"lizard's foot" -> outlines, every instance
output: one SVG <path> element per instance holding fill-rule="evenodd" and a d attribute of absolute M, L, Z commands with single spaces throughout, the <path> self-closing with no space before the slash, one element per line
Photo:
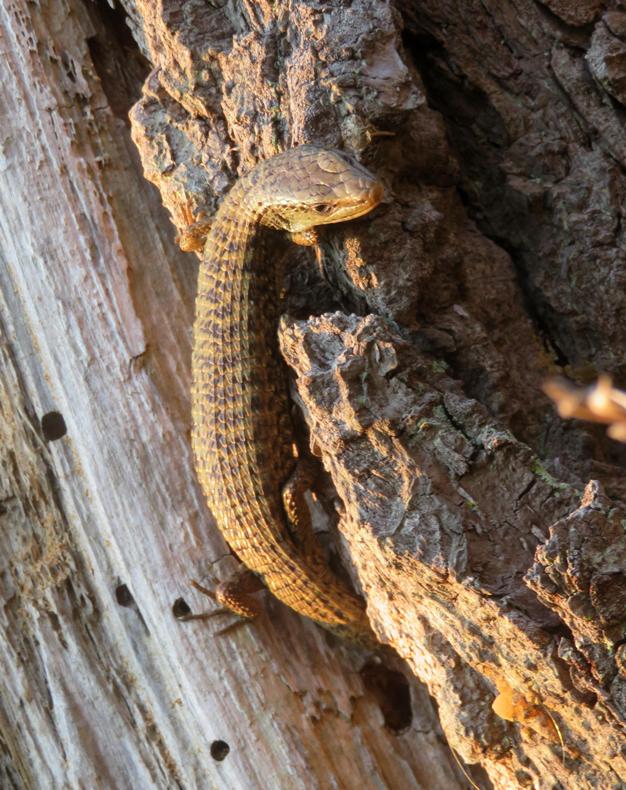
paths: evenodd
<path fill-rule="evenodd" d="M 207 612 L 183 615 L 177 618 L 182 621 L 203 620 L 225 614 L 236 615 L 239 619 L 217 632 L 218 635 L 228 632 L 254 618 L 260 614 L 262 610 L 261 604 L 251 596 L 263 588 L 262 582 L 250 571 L 244 569 L 227 581 L 216 584 L 214 591 L 192 580 L 191 585 L 200 592 L 220 604 L 220 608 Z"/>
<path fill-rule="evenodd" d="M 289 232 L 288 236 L 293 243 L 303 246 L 315 246 L 319 244 L 319 236 L 316 228 L 311 228 L 304 231 Z"/>
<path fill-rule="evenodd" d="M 292 537 L 296 544 L 305 555 L 311 559 L 316 558 L 323 562 L 320 546 L 313 530 L 310 513 L 305 498 L 305 492 L 311 488 L 319 473 L 319 467 L 316 461 L 308 457 L 298 457 L 294 470 L 282 489 L 282 499 L 283 505 Z"/>
<path fill-rule="evenodd" d="M 176 240 L 181 250 L 185 252 L 202 252 L 213 220 L 210 218 L 203 217 L 191 223 L 182 231 L 177 235 Z"/>
<path fill-rule="evenodd" d="M 311 246 L 315 247 L 316 263 L 320 277 L 325 278 L 321 247 L 319 241 L 319 234 L 316 227 L 304 231 L 294 232 L 289 232 L 288 236 L 293 243 L 303 246 Z"/>

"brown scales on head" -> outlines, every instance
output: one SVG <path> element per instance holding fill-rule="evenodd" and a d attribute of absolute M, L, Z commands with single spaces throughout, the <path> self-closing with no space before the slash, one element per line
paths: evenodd
<path fill-rule="evenodd" d="M 294 233 L 305 232 L 316 226 L 341 222 L 357 218 L 371 211 L 381 200 L 383 193 L 382 184 L 370 173 L 352 158 L 341 152 L 321 149 L 315 146 L 306 145 L 285 152 L 259 164 L 247 178 L 252 189 L 248 191 L 246 204 L 259 218 L 260 224 Z"/>
<path fill-rule="evenodd" d="M 227 542 L 249 569 L 263 578 L 273 594 L 294 610 L 343 635 L 367 641 L 371 636 L 362 601 L 331 573 L 316 542 L 306 511 L 287 517 L 293 502 L 301 500 L 288 485 L 290 478 L 299 479 L 291 429 L 285 372 L 279 357 L 276 337 L 279 308 L 271 256 L 265 255 L 257 242 L 259 225 L 286 230 L 306 240 L 314 227 L 357 218 L 372 210 L 382 199 L 383 187 L 377 179 L 345 153 L 307 145 L 289 150 L 259 164 L 234 186 L 221 205 L 208 235 L 199 277 L 193 355 L 193 442 L 197 473 L 211 509 Z"/>

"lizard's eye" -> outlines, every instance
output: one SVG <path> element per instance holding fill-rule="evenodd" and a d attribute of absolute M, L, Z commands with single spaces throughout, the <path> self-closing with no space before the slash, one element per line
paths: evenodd
<path fill-rule="evenodd" d="M 312 207 L 315 212 L 322 215 L 326 215 L 330 213 L 333 208 L 331 204 L 317 204 Z"/>

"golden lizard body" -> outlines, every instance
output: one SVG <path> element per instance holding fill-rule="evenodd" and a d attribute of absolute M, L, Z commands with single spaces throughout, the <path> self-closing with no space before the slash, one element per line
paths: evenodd
<path fill-rule="evenodd" d="M 281 490 L 295 468 L 294 441 L 289 414 L 287 380 L 277 346 L 279 307 L 277 273 L 269 255 L 263 253 L 263 226 L 307 234 L 314 226 L 349 220 L 369 212 L 382 198 L 382 186 L 369 172 L 344 153 L 305 144 L 263 161 L 235 184 L 222 203 L 208 234 L 199 276 L 193 350 L 193 444 L 199 480 L 223 536 L 248 569 L 259 575 L 275 596 L 296 611 L 341 634 L 358 639 L 367 637 L 369 630 L 362 600 L 331 573 L 305 519 L 298 525 L 288 518 Z"/>

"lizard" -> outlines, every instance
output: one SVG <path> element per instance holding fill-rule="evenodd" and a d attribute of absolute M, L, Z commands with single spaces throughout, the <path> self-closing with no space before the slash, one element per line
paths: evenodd
<path fill-rule="evenodd" d="M 222 535 L 244 566 L 287 606 L 341 636 L 368 643 L 373 642 L 362 599 L 331 572 L 313 533 L 301 490 L 309 483 L 303 462 L 297 459 L 289 410 L 287 373 L 278 350 L 277 334 L 280 311 L 278 272 L 267 247 L 267 228 L 288 231 L 297 243 L 314 244 L 315 226 L 353 219 L 371 211 L 380 201 L 384 192 L 380 181 L 345 152 L 303 144 L 262 161 L 232 185 L 208 228 L 199 271 L 192 351 L 192 443 L 198 480 Z M 212 597 L 242 617 L 254 617 L 259 609 L 247 593 L 258 588 L 243 575 L 235 584 L 223 582 Z"/>

